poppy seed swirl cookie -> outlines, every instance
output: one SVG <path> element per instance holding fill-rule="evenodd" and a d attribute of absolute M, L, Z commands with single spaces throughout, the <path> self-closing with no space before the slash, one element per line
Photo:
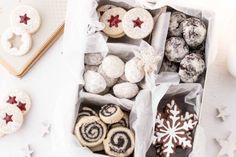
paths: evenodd
<path fill-rule="evenodd" d="M 134 144 L 135 146 L 134 140 L 134 134 L 130 129 L 123 127 L 115 127 L 108 132 L 107 137 L 104 141 L 104 148 L 106 153 L 111 156 L 122 157 L 126 157 L 130 155 L 134 150 Z"/>
<path fill-rule="evenodd" d="M 104 105 L 99 112 L 99 117 L 100 115 L 101 120 L 107 124 L 112 124 L 120 121 L 122 118 L 124 114 L 120 108 L 119 106 L 112 104 L 106 104 L 108 105 Z"/>
<path fill-rule="evenodd" d="M 93 116 L 88 116 L 81 118 L 76 125 L 75 130 L 75 134 L 82 146 L 94 147 L 97 146 L 102 143 L 106 136 L 107 132 L 107 128 L 105 124 L 101 121 L 99 117 Z"/>
<path fill-rule="evenodd" d="M 78 119 L 79 119 L 85 116 L 98 116 L 98 114 L 92 109 L 88 107 L 82 107 L 82 108 L 79 114 L 78 115 Z"/>

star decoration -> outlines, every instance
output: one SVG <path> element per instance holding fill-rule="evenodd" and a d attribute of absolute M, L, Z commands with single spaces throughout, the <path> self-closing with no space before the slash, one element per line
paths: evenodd
<path fill-rule="evenodd" d="M 13 96 L 9 96 L 7 102 L 7 103 L 12 104 L 16 104 L 17 103 L 16 98 L 16 96 L 11 97 Z"/>
<path fill-rule="evenodd" d="M 134 25 L 133 26 L 134 28 L 137 27 L 141 28 L 141 26 L 144 22 L 140 20 L 139 16 L 137 19 L 132 21 Z"/>
<path fill-rule="evenodd" d="M 227 139 L 223 140 L 224 139 L 216 139 L 217 143 L 220 145 L 221 149 L 217 156 L 217 157 L 221 157 L 225 156 L 230 157 L 234 157 L 234 153 L 236 150 L 236 144 L 233 140 L 233 136 L 231 132 Z"/>
<path fill-rule="evenodd" d="M 26 111 L 26 103 L 19 102 L 17 106 L 21 111 Z"/>
<path fill-rule="evenodd" d="M 27 145 L 26 147 L 22 149 L 23 157 L 32 157 L 33 152 L 35 152 L 31 149 L 30 145 Z"/>
<path fill-rule="evenodd" d="M 24 16 L 19 16 L 20 18 L 20 23 L 24 23 L 26 26 L 28 24 L 28 20 L 30 20 L 30 19 L 27 15 L 27 14 L 22 15 Z"/>
<path fill-rule="evenodd" d="M 8 115 L 6 112 L 4 119 L 2 120 L 5 120 L 6 124 L 10 123 L 8 122 L 13 122 L 12 117 L 14 115 Z"/>
<path fill-rule="evenodd" d="M 217 113 L 218 111 L 217 118 L 221 118 L 224 122 L 226 119 L 226 118 L 230 116 L 228 112 L 227 113 L 227 108 L 225 107 L 221 108 L 217 108 Z"/>
<path fill-rule="evenodd" d="M 42 135 L 41 133 L 42 137 L 44 137 L 49 134 L 50 134 L 51 128 L 51 124 L 44 122 L 42 124 L 42 132 L 41 130 Z"/>
<path fill-rule="evenodd" d="M 114 27 L 112 26 L 118 27 L 118 24 L 122 21 L 119 19 L 119 15 L 113 16 L 112 14 L 109 20 L 108 19 L 109 25 L 109 27 Z"/>

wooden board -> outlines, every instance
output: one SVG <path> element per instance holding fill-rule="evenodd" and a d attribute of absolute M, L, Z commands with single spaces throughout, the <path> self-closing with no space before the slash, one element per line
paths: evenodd
<path fill-rule="evenodd" d="M 42 0 L 38 1 L 32 0 L 0 0 L 0 20 L 1 18 L 0 27 L 0 37 L 2 33 L 6 29 L 11 26 L 10 21 L 10 15 L 12 11 L 16 6 L 21 5 L 29 5 L 37 9 L 41 17 L 41 25 L 39 31 L 32 35 L 33 42 L 33 46 L 29 53 L 25 55 L 20 57 L 12 56 L 4 52 L 0 44 L 0 63 L 12 74 L 18 77 L 23 77 L 38 60 L 56 40 L 62 34 L 64 25 L 64 21 L 66 12 L 66 4 L 67 0 Z"/>

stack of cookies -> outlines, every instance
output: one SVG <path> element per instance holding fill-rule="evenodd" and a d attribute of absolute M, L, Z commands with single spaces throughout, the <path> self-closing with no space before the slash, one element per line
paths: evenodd
<path fill-rule="evenodd" d="M 112 104 L 108 104 L 101 107 L 99 111 L 97 112 L 91 108 L 87 107 L 82 107 L 78 115 L 78 119 L 77 123 L 75 127 L 75 134 L 81 145 L 90 148 L 94 152 L 98 152 L 104 150 L 107 155 L 117 157 L 126 157 L 132 154 L 134 150 L 134 145 L 135 139 L 134 132 L 129 129 L 129 120 L 128 113 L 122 111 L 120 107 L 116 105 Z"/>

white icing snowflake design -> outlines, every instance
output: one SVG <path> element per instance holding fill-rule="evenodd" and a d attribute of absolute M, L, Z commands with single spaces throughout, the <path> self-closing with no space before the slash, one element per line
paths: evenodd
<path fill-rule="evenodd" d="M 191 131 L 194 129 L 198 122 L 196 115 L 186 112 L 185 114 L 181 114 L 181 111 L 175 101 L 173 100 L 172 99 L 171 104 L 167 104 L 167 108 L 165 113 L 158 113 L 156 118 L 155 131 L 155 139 L 154 144 L 157 145 L 162 145 L 161 150 L 161 155 L 162 153 L 165 157 L 169 157 L 176 152 L 175 151 L 175 150 L 177 146 L 181 146 L 183 149 L 188 148 L 192 148 L 192 142 Z"/>

